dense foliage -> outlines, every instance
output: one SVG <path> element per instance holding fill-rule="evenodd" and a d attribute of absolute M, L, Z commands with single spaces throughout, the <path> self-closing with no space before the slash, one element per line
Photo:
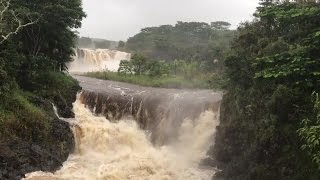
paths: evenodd
<path fill-rule="evenodd" d="M 257 10 L 255 14 L 256 19 L 252 22 L 242 24 L 238 30 L 238 35 L 233 43 L 230 55 L 225 62 L 227 67 L 226 72 L 229 79 L 229 83 L 222 107 L 221 118 L 221 124 L 218 130 L 216 146 L 213 152 L 222 171 L 219 175 L 227 179 L 320 179 L 320 158 L 319 151 L 320 147 L 319 114 L 319 101 L 318 94 L 320 87 L 320 4 L 315 1 L 282 2 L 262 1 L 261 6 Z"/>
<path fill-rule="evenodd" d="M 89 72 L 84 75 L 86 76 L 101 79 L 110 80 L 129 83 L 135 84 L 143 86 L 154 87 L 169 88 L 182 89 L 180 88 L 197 89 L 220 89 L 222 85 L 218 84 L 212 83 L 211 82 L 213 78 L 204 76 L 194 78 L 193 80 L 188 80 L 181 76 L 161 76 L 155 77 L 147 75 L 133 75 L 123 74 L 115 72 L 110 72 L 104 71 L 106 72 Z"/>
<path fill-rule="evenodd" d="M 161 60 L 155 60 L 148 58 L 141 54 L 134 54 L 130 61 L 125 60 L 121 61 L 119 66 L 118 73 L 105 72 L 101 73 L 87 73 L 88 76 L 119 81 L 133 83 L 146 86 L 161 87 L 184 88 L 208 88 L 221 89 L 223 86 L 224 80 L 221 74 L 214 72 L 206 72 L 202 66 L 196 61 L 192 61 L 190 62 L 182 60 L 167 61 Z"/>
<path fill-rule="evenodd" d="M 50 91 L 50 89 L 46 89 L 52 79 L 59 78 L 59 74 L 67 69 L 66 63 L 70 61 L 73 54 L 73 49 L 76 37 L 75 32 L 71 29 L 80 27 L 82 19 L 85 15 L 82 9 L 80 0 L 62 1 L 42 1 L 34 0 L 30 1 L 18 0 L 1 0 L 2 5 L 7 4 L 1 7 L 1 36 L 3 37 L 11 32 L 15 32 L 2 41 L 0 45 L 0 71 L 1 78 L 0 91 L 0 95 L 5 95 L 19 89 L 32 92 L 42 96 L 39 92 L 45 90 Z M 11 20 L 12 16 L 16 19 Z M 49 74 L 58 74 L 54 76 Z M 20 26 L 25 24 L 27 26 Z"/>
<path fill-rule="evenodd" d="M 230 23 L 219 21 L 210 24 L 198 22 L 178 22 L 175 26 L 167 25 L 156 27 L 143 28 L 140 33 L 130 38 L 126 43 L 121 41 L 118 44 L 118 49 L 130 51 L 134 54 L 130 61 L 122 60 L 117 74 L 109 72 L 97 73 L 88 73 L 89 76 L 120 81 L 135 83 L 142 85 L 161 87 L 216 88 L 221 88 L 224 82 L 222 74 L 223 69 L 224 55 L 229 49 L 230 41 L 235 36 L 235 31 L 229 30 Z M 145 83 L 148 79 L 151 83 Z"/>
<path fill-rule="evenodd" d="M 228 30 L 230 24 L 222 21 L 212 22 L 211 25 L 201 22 L 178 22 L 175 26 L 169 25 L 164 25 L 157 27 L 150 27 L 142 29 L 140 33 L 128 39 L 125 45 L 126 50 L 131 51 L 134 53 L 141 53 L 151 59 L 170 61 L 176 60 L 176 59 L 188 61 L 196 61 L 207 70 L 211 70 L 215 68 L 222 68 L 224 54 L 229 48 L 229 44 L 233 37 L 236 31 Z M 218 64 L 213 62 L 216 60 L 220 60 Z"/>
<path fill-rule="evenodd" d="M 44 1 L 40 0 L 0 0 L 0 113 L 0 143 L 2 151 L 0 151 L 0 179 L 20 179 L 22 174 L 40 167 L 49 170 L 60 165 L 61 161 L 59 158 L 67 158 L 70 148 L 65 148 L 72 138 L 67 136 L 69 129 L 62 129 L 68 127 L 62 123 L 56 122 L 56 118 L 53 112 L 51 102 L 55 103 L 60 109 L 59 114 L 68 117 L 72 116 L 71 107 L 72 103 L 75 99 L 75 94 L 80 88 L 77 82 L 63 72 L 67 70 L 66 63 L 70 61 L 73 54 L 75 41 L 77 37 L 73 29 L 80 27 L 82 18 L 85 16 L 81 6 L 81 0 L 48 0 Z M 46 167 L 43 162 L 46 156 L 38 153 L 41 157 L 34 159 L 26 152 L 35 153 L 32 149 L 35 145 L 41 150 L 50 152 L 55 149 L 57 151 L 52 153 L 56 156 L 54 162 L 48 161 Z M 5 152 L 13 154 L 9 156 Z M 61 132 L 61 136 L 56 134 Z"/>
<path fill-rule="evenodd" d="M 76 45 L 78 48 L 82 48 L 99 49 L 115 49 L 119 47 L 120 49 L 124 42 L 121 41 L 119 42 L 107 40 L 94 38 L 84 37 L 78 37 L 77 40 Z"/>
<path fill-rule="evenodd" d="M 126 60 L 121 60 L 119 67 L 118 72 L 111 72 L 107 71 L 99 72 L 90 72 L 85 74 L 86 76 L 103 79 L 125 82 L 136 84 L 144 86 L 160 87 L 169 88 L 193 88 L 216 89 L 222 89 L 225 83 L 223 75 L 219 74 L 215 71 L 205 71 L 203 67 L 196 61 L 192 61 L 190 62 L 182 60 L 175 60 L 170 62 L 162 60 L 156 60 L 148 58 L 141 54 L 134 54 L 130 61 Z"/>

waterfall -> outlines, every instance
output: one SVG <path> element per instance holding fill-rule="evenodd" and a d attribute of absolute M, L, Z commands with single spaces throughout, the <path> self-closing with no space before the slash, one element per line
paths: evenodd
<path fill-rule="evenodd" d="M 76 73 L 95 71 L 104 71 L 102 70 L 114 71 L 114 72 L 118 70 L 119 66 L 121 60 L 130 60 L 131 56 L 132 55 L 128 53 L 115 50 L 103 49 L 98 49 L 94 50 L 90 49 L 77 49 L 75 55 L 73 59 L 75 59 L 68 65 L 69 71 L 70 72 Z"/>
<path fill-rule="evenodd" d="M 71 121 L 74 134 L 76 147 L 74 152 L 57 172 L 52 173 L 44 172 L 34 172 L 26 175 L 26 179 L 30 180 L 45 179 L 80 179 L 93 180 L 97 179 L 116 180 L 138 180 L 142 179 L 155 180 L 161 179 L 172 180 L 209 180 L 217 170 L 200 164 L 207 156 L 206 154 L 212 144 L 215 134 L 216 128 L 219 124 L 219 110 L 221 98 L 221 94 L 206 90 L 191 91 L 187 90 L 175 90 L 151 88 L 142 88 L 138 86 L 99 80 L 83 77 L 76 77 L 79 81 L 84 90 L 78 97 L 74 105 L 75 119 Z"/>

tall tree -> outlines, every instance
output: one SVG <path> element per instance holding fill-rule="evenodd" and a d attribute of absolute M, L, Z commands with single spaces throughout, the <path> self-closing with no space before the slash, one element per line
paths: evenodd
<path fill-rule="evenodd" d="M 223 107 L 221 115 L 221 128 L 219 128 L 214 152 L 222 170 L 221 175 L 227 179 L 319 179 L 320 175 L 319 167 L 320 157 L 317 151 L 319 148 L 320 136 L 315 134 L 315 127 L 318 127 L 318 98 L 311 103 L 310 96 L 313 92 L 320 92 L 319 72 L 320 68 L 320 41 L 319 37 L 320 17 L 320 4 L 313 1 L 294 2 L 280 1 L 263 1 L 255 14 L 256 18 L 253 22 L 243 23 L 238 30 L 238 37 L 234 40 L 230 54 L 226 61 L 227 75 L 230 81 L 227 89 L 228 93 L 224 98 Z M 304 127 L 300 129 L 303 122 Z"/>
<path fill-rule="evenodd" d="M 66 1 L 60 0 L 48 0 L 50 1 L 34 0 L 25 1 L 23 0 L 13 0 L 13 2 L 17 7 L 19 6 L 29 10 L 31 12 L 40 16 L 40 18 L 37 23 L 25 28 L 20 35 L 23 45 L 24 54 L 25 53 L 32 57 L 41 54 L 46 54 L 53 62 L 53 70 L 66 70 L 66 63 L 69 62 L 72 54 L 76 38 L 77 38 L 73 29 L 81 27 L 81 21 L 85 14 L 82 9 L 82 5 L 81 0 L 70 0 Z"/>

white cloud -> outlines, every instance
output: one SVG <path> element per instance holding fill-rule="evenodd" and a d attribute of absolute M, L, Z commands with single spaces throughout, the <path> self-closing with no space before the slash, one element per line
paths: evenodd
<path fill-rule="evenodd" d="M 218 20 L 223 20 L 232 23 L 234 27 L 242 21 L 248 20 L 252 19 L 252 15 L 255 10 L 255 8 L 258 4 L 258 0 L 83 0 L 83 7 L 88 16 L 83 22 L 82 28 L 78 30 L 82 36 L 98 37 L 113 40 L 125 40 L 129 37 L 139 32 L 141 28 L 166 24 L 175 24 L 176 21 L 197 21 L 210 22 Z"/>

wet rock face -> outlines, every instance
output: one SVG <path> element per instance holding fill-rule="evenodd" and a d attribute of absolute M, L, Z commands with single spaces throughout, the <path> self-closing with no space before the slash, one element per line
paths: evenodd
<path fill-rule="evenodd" d="M 219 108 L 221 99 L 221 93 L 215 93 L 209 90 L 182 90 L 153 88 L 149 88 L 123 83 L 109 81 L 105 81 L 79 76 L 75 76 L 79 81 L 83 89 L 80 99 L 82 103 L 86 105 L 91 111 L 98 115 L 102 115 L 113 122 L 121 119 L 130 117 L 137 121 L 141 128 L 147 130 L 151 133 L 151 137 L 153 144 L 162 145 L 170 142 L 172 137 L 176 137 L 176 130 L 186 118 L 193 120 L 199 117 L 202 112 L 209 110 L 217 112 Z"/>
<path fill-rule="evenodd" d="M 73 152 L 74 146 L 74 141 L 73 134 L 70 128 L 68 123 L 61 120 L 56 117 L 55 116 L 50 102 L 40 99 L 34 99 L 34 103 L 41 107 L 47 111 L 51 118 L 50 126 L 52 127 L 48 134 L 49 139 L 40 137 L 36 134 L 32 134 L 32 141 L 21 138 L 17 138 L 8 140 L 4 137 L 0 137 L 0 179 L 8 179 L 12 180 L 24 178 L 24 174 L 34 171 L 40 170 L 47 171 L 54 171 L 61 166 L 64 161 L 68 158 L 69 154 Z"/>
<path fill-rule="evenodd" d="M 57 108 L 59 116 L 65 118 L 74 118 L 73 108 L 73 104 L 76 100 L 76 94 L 81 91 L 81 87 L 79 85 L 75 85 L 68 89 L 65 89 L 66 93 L 65 93 L 66 95 L 55 96 L 53 99 L 53 102 Z"/>

